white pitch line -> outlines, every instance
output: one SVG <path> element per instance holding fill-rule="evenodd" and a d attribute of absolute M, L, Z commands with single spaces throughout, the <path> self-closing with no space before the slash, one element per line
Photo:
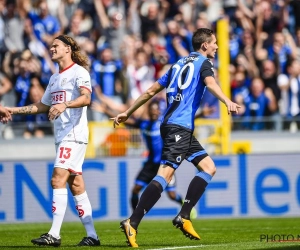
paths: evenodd
<path fill-rule="evenodd" d="M 199 245 L 195 246 L 188 246 L 174 247 L 160 248 L 152 249 L 148 249 L 151 250 L 167 250 L 180 249 L 195 248 L 203 247 L 203 245 Z"/>
<path fill-rule="evenodd" d="M 172 247 L 160 248 L 150 249 L 147 250 L 166 250 L 181 249 L 196 248 L 200 248 L 213 247 L 211 246 L 215 247 L 219 247 L 231 245 L 230 243 L 222 243 L 220 244 L 206 245 L 200 244 L 202 245 L 192 246 L 188 246 Z M 257 243 L 256 241 L 252 241 L 250 242 L 246 242 L 249 243 Z M 259 241 L 258 243 L 260 243 Z"/>

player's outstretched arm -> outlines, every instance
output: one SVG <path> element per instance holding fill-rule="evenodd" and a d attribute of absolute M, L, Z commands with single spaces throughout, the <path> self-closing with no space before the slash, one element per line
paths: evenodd
<path fill-rule="evenodd" d="M 233 112 L 238 114 L 238 109 L 242 107 L 241 106 L 233 102 L 227 97 L 225 95 L 222 91 L 220 87 L 216 82 L 214 77 L 209 76 L 204 79 L 205 83 L 209 91 L 215 96 L 222 102 L 226 105 L 228 113 L 229 114 Z"/>
<path fill-rule="evenodd" d="M 11 114 L 10 114 L 9 110 L 1 106 L 0 107 L 0 122 L 3 123 L 7 123 L 7 122 L 12 120 Z"/>
<path fill-rule="evenodd" d="M 36 102 L 38 103 L 34 103 L 27 106 L 17 107 L 7 107 L 7 108 L 11 115 L 15 114 L 27 115 L 30 114 L 46 113 L 49 111 L 50 107 L 46 105 L 41 102 Z"/>
<path fill-rule="evenodd" d="M 120 114 L 119 114 L 115 117 L 111 118 L 114 122 L 114 127 L 119 124 L 124 122 L 130 117 L 132 113 L 138 109 L 138 108 L 144 104 L 150 99 L 162 90 L 165 88 L 156 81 L 151 87 L 140 96 L 136 99 L 132 106 L 124 112 Z"/>

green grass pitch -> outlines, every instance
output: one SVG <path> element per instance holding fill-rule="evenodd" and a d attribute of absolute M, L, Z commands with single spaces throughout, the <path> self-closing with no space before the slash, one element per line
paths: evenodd
<path fill-rule="evenodd" d="M 180 230 L 173 227 L 171 220 L 155 220 L 144 219 L 140 225 L 137 237 L 137 241 L 140 249 L 166 250 L 170 249 L 203 249 L 207 250 L 222 249 L 235 250 L 254 249 L 258 250 L 263 249 L 300 249 L 300 218 L 281 218 L 217 219 L 197 219 L 193 221 L 194 227 L 201 237 L 200 241 L 191 240 L 183 236 Z M 30 240 L 39 236 L 43 233 L 48 232 L 51 225 L 50 223 L 21 223 L 19 224 L 0 224 L 0 249 L 53 249 L 53 247 L 40 247 L 32 245 Z M 91 248 L 105 250 L 112 249 L 116 250 L 121 249 L 130 249 L 125 242 L 125 237 L 119 228 L 119 221 L 95 221 L 95 225 L 101 241 L 101 246 Z M 62 242 L 60 249 L 79 249 L 75 245 L 86 235 L 83 227 L 80 222 L 64 222 L 61 232 Z M 268 241 L 262 238 L 270 237 Z M 270 242 L 274 236 L 275 242 Z M 90 249 L 88 246 L 83 249 Z"/>

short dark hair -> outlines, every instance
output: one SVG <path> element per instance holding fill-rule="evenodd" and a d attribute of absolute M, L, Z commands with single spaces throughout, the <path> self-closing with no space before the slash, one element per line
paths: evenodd
<path fill-rule="evenodd" d="M 208 43 L 212 41 L 212 35 L 214 34 L 213 30 L 206 28 L 198 28 L 194 33 L 192 39 L 192 45 L 195 51 L 198 51 L 203 43 L 208 42 Z"/>

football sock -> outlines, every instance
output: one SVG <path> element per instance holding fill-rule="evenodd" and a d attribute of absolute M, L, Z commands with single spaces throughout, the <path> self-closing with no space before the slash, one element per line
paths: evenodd
<path fill-rule="evenodd" d="M 53 189 L 53 193 L 52 210 L 53 218 L 52 222 L 52 226 L 49 232 L 48 233 L 52 235 L 54 237 L 59 239 L 60 237 L 60 231 L 61 227 L 64 217 L 67 206 L 68 197 L 67 195 L 67 191 L 66 187 L 61 189 Z"/>
<path fill-rule="evenodd" d="M 79 195 L 77 195 L 73 197 L 79 217 L 81 221 L 84 226 L 88 237 L 91 237 L 95 239 L 98 239 L 98 237 L 94 227 L 94 225 L 92 217 L 92 208 L 87 194 L 86 191 L 85 192 Z"/>
<path fill-rule="evenodd" d="M 136 208 L 139 201 L 139 195 L 135 193 L 132 193 L 131 200 L 132 209 L 134 210 Z"/>
<path fill-rule="evenodd" d="M 212 176 L 202 171 L 203 172 L 198 173 L 192 180 L 188 188 L 188 190 L 182 207 L 180 212 L 179 213 L 182 217 L 186 219 L 190 219 L 190 213 L 192 209 L 196 204 L 199 200 L 203 194 L 208 183 L 211 180 Z"/>
<path fill-rule="evenodd" d="M 141 195 L 140 200 L 136 208 L 130 218 L 130 222 L 131 226 L 136 230 L 138 226 L 143 217 L 155 204 L 159 199 L 161 196 L 162 191 L 163 193 L 163 188 L 161 184 L 158 182 L 154 180 L 152 180 Z"/>

